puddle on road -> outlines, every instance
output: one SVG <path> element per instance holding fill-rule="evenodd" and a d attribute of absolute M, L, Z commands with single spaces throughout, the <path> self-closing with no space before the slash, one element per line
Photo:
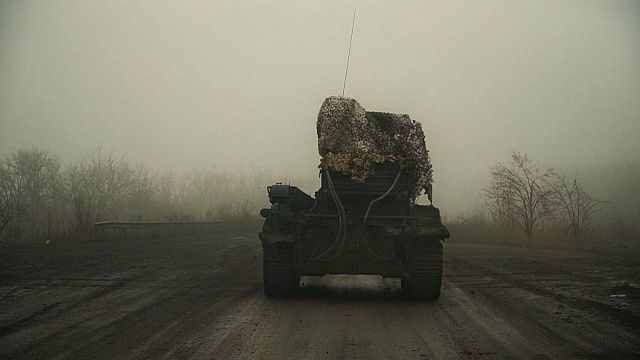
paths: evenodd
<path fill-rule="evenodd" d="M 308 276 L 303 276 L 301 280 L 299 292 L 301 296 L 307 296 L 337 298 L 403 298 L 399 279 L 391 278 L 384 278 L 374 275 L 326 275 L 322 277 Z"/>

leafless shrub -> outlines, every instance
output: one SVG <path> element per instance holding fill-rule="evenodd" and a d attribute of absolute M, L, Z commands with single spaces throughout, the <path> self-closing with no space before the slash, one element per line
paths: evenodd
<path fill-rule="evenodd" d="M 606 206 L 606 202 L 602 201 L 591 196 L 577 180 L 577 175 L 570 177 L 565 174 L 554 174 L 554 179 L 553 186 L 562 211 L 560 212 L 568 225 L 565 234 L 569 233 L 575 242 L 582 242 L 587 234 L 591 229 L 591 221 L 593 214 L 602 209 Z"/>

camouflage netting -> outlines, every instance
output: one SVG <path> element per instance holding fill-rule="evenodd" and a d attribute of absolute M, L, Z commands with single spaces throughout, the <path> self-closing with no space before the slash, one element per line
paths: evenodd
<path fill-rule="evenodd" d="M 375 164 L 387 162 L 401 162 L 416 167 L 411 178 L 413 190 L 412 202 L 432 181 L 432 169 L 421 124 L 413 120 L 407 114 L 397 114 L 374 112 L 367 112 L 355 99 L 340 97 L 330 97 L 325 100 L 320 109 L 317 122 L 318 147 L 321 158 L 320 168 L 333 170 L 348 175 L 355 181 L 362 182 L 368 177 Z"/>

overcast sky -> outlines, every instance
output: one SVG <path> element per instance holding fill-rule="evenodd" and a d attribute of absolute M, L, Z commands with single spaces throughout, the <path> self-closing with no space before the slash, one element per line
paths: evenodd
<path fill-rule="evenodd" d="M 423 124 L 434 165 L 436 204 L 453 212 L 477 206 L 479 189 L 486 182 L 491 162 L 507 159 L 511 149 L 518 148 L 546 165 L 575 166 L 640 158 L 640 1 L 404 1 L 8 1 L 0 1 L 0 155 L 24 147 L 39 146 L 71 160 L 95 146 L 128 154 L 129 158 L 163 170 L 184 170 L 197 167 L 236 169 L 272 169 L 284 176 L 315 176 L 318 160 L 315 127 L 317 112 L 325 97 L 341 93 L 353 8 L 358 8 L 346 96 L 356 98 L 368 110 L 407 113 Z"/>

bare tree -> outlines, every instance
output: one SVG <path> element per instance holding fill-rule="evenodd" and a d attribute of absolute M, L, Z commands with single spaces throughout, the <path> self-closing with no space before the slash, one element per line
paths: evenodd
<path fill-rule="evenodd" d="M 555 174 L 553 184 L 564 217 L 566 218 L 568 225 L 566 233 L 570 233 L 574 241 L 578 242 L 582 241 L 591 228 L 591 219 L 594 213 L 602 209 L 606 206 L 606 202 L 600 200 L 592 197 L 577 180 L 577 175 L 570 177 L 565 174 Z"/>
<path fill-rule="evenodd" d="M 116 218 L 122 210 L 131 192 L 133 177 L 133 172 L 124 156 L 117 156 L 111 153 L 104 153 L 100 150 L 94 150 L 79 162 L 69 167 L 66 174 L 68 185 L 72 200 L 76 225 L 83 231 L 88 231 L 93 223 L 99 220 Z"/>
<path fill-rule="evenodd" d="M 127 199 L 125 213 L 128 217 L 139 221 L 158 216 L 159 206 L 159 194 L 160 188 L 157 180 L 143 164 L 137 164 L 132 170 L 132 175 L 129 194 Z"/>
<path fill-rule="evenodd" d="M 554 211 L 555 207 L 555 197 L 556 193 L 550 183 L 553 173 L 552 169 L 540 169 L 527 155 L 514 151 L 511 156 L 511 163 L 507 166 L 499 163 L 491 167 L 491 184 L 483 191 L 491 212 L 499 222 L 516 224 L 525 234 L 529 243 L 532 239 L 537 225 L 543 217 Z"/>
<path fill-rule="evenodd" d="M 14 203 L 20 205 L 11 207 L 13 231 L 17 231 L 21 237 L 39 241 L 50 240 L 59 221 L 65 217 L 64 201 L 62 199 L 64 193 L 60 179 L 60 175 L 62 163 L 59 157 L 51 155 L 45 151 L 34 148 L 27 150 L 19 150 L 11 154 L 5 161 L 5 182 L 14 184 L 8 188 L 13 188 L 12 195 Z"/>
<path fill-rule="evenodd" d="M 491 204 L 488 208 L 490 214 L 493 219 L 508 235 L 512 235 L 518 227 L 517 218 L 517 213 L 514 204 L 510 199 L 512 197 L 504 195 L 490 199 Z"/>
<path fill-rule="evenodd" d="M 174 175 L 170 173 L 166 173 L 155 176 L 155 181 L 157 188 L 157 204 L 160 217 L 166 220 L 172 221 L 178 218 L 183 211 L 182 209 L 183 205 L 180 201 L 178 193 L 178 187 Z"/>
<path fill-rule="evenodd" d="M 7 160 L 7 165 L 11 170 L 12 174 L 19 182 L 30 207 L 38 209 L 47 203 L 53 202 L 58 190 L 61 165 L 61 161 L 59 157 L 50 155 L 45 151 L 34 148 L 29 150 L 19 150 L 12 154 Z"/>
<path fill-rule="evenodd" d="M 0 163 L 0 238 L 7 226 L 8 226 L 17 218 L 23 214 L 26 209 L 26 203 L 24 197 L 21 196 L 22 190 L 20 184 L 5 160 Z M 6 245 L 6 241 L 2 242 Z"/>

